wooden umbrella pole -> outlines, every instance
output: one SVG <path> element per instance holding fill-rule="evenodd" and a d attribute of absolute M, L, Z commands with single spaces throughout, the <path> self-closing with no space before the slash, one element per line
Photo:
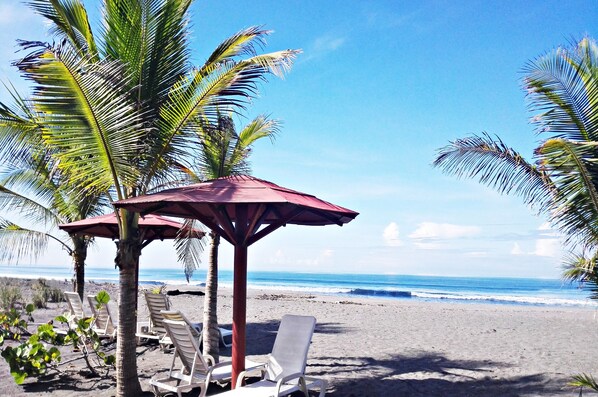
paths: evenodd
<path fill-rule="evenodd" d="M 235 222 L 236 240 L 234 255 L 233 306 L 233 335 L 232 358 L 232 388 L 236 388 L 237 377 L 245 368 L 246 338 L 247 271 L 247 246 L 246 242 L 247 224 L 247 207 L 242 205 L 237 210 L 237 221 Z"/>

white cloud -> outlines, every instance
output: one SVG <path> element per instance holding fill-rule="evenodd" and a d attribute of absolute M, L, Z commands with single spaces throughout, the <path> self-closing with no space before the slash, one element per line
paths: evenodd
<path fill-rule="evenodd" d="M 422 222 L 414 232 L 409 235 L 410 238 L 415 239 L 455 239 L 474 236 L 480 233 L 480 228 L 476 226 L 472 226 L 448 224 L 442 224 L 431 222 Z"/>
<path fill-rule="evenodd" d="M 314 51 L 318 52 L 327 52 L 334 51 L 341 47 L 346 42 L 345 38 L 341 37 L 334 37 L 327 35 L 328 36 L 323 36 L 316 39 L 313 46 Z"/>
<path fill-rule="evenodd" d="M 537 239 L 535 247 L 535 251 L 532 253 L 537 256 L 548 257 L 558 257 L 562 253 L 561 242 L 557 239 Z"/>
<path fill-rule="evenodd" d="M 332 52 L 336 51 L 344 45 L 347 40 L 343 37 L 329 35 L 325 35 L 319 37 L 315 39 L 313 43 L 310 47 L 306 52 L 305 57 L 303 57 L 303 61 L 307 61 L 315 58 L 319 58 L 327 55 Z"/>
<path fill-rule="evenodd" d="M 399 237 L 399 230 L 398 226 L 395 222 L 392 222 L 388 225 L 387 225 L 383 232 L 383 238 L 386 244 L 386 245 L 395 247 L 397 246 L 401 246 L 402 242 Z"/>

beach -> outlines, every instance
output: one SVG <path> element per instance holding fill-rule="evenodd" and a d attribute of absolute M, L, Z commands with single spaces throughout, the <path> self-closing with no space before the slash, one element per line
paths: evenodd
<path fill-rule="evenodd" d="M 596 309 L 576 307 L 508 305 L 431 302 L 374 298 L 352 298 L 271 290 L 249 289 L 247 306 L 247 355 L 256 361 L 263 361 L 271 350 L 280 318 L 286 313 L 316 316 L 317 323 L 309 353 L 306 374 L 328 380 L 327 396 L 579 396 L 579 390 L 567 385 L 573 375 L 583 373 L 598 375 L 597 317 Z M 29 378 L 20 386 L 14 384 L 3 358 L 0 362 L 0 396 L 88 396 L 113 396 L 115 391 L 115 379 L 110 376 L 104 379 L 87 377 L 82 359 L 61 365 L 61 375 L 52 374 L 38 379 Z M 138 345 L 138 370 L 143 390 L 150 396 L 149 379 L 158 373 L 165 374 L 170 364 L 173 354 L 163 352 L 155 345 Z M 173 308 L 182 310 L 191 321 L 202 321 L 203 296 L 182 294 L 170 297 Z M 221 328 L 231 328 L 232 308 L 231 290 L 223 287 L 219 290 L 218 313 Z M 35 311 L 35 322 L 44 322 L 67 309 L 66 302 Z M 86 283 L 86 293 L 94 293 L 105 288 L 113 298 L 117 299 L 117 285 L 108 283 Z M 138 320 L 147 319 L 148 315 L 144 300 L 140 294 Z M 213 384 L 207 394 L 215 394 L 226 389 Z M 61 288 L 69 291 L 70 283 L 52 281 Z M 186 290 L 188 286 L 170 285 L 167 290 Z M 220 348 L 223 359 L 230 355 L 230 348 Z M 31 282 L 19 280 L 25 290 Z"/>

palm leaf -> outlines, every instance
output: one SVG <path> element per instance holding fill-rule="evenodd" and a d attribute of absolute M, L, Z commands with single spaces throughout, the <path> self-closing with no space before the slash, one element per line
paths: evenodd
<path fill-rule="evenodd" d="M 29 258 L 33 261 L 40 256 L 46 249 L 49 239 L 53 239 L 59 242 L 65 249 L 70 250 L 68 244 L 53 236 L 47 233 L 24 228 L 5 219 L 0 219 L 0 261 L 5 261 L 10 262 L 15 261 L 19 261 L 24 258 Z"/>
<path fill-rule="evenodd" d="M 597 391 L 598 391 L 598 383 L 592 375 L 588 374 L 578 374 L 580 375 L 576 375 L 572 378 L 575 379 L 569 384 L 572 386 L 582 387 L 586 387 L 592 390 Z"/>
<path fill-rule="evenodd" d="M 168 100 L 161 108 L 160 119 L 157 124 L 157 130 L 160 135 L 155 137 L 156 141 L 146 158 L 151 159 L 147 174 L 148 178 L 152 178 L 164 171 L 172 161 L 167 159 L 174 159 L 183 164 L 193 162 L 188 149 L 193 145 L 193 137 L 200 126 L 196 123 L 201 117 L 217 123 L 219 109 L 234 108 L 243 108 L 246 101 L 257 93 L 257 83 L 265 79 L 269 73 L 279 75 L 290 66 L 298 51 L 287 50 L 258 56 L 237 63 L 233 65 L 221 66 L 214 65 L 204 69 L 202 73 L 196 71 L 182 79 L 174 86 L 169 95 Z"/>
<path fill-rule="evenodd" d="M 549 208 L 550 200 L 554 193 L 554 186 L 548 174 L 542 169 L 527 162 L 519 153 L 505 145 L 500 138 L 492 139 L 488 134 L 481 136 L 474 135 L 469 137 L 456 140 L 440 150 L 438 155 L 433 165 L 442 169 L 446 173 L 462 178 L 478 179 L 482 183 L 496 190 L 502 194 L 515 194 L 521 196 L 526 204 L 537 206 L 540 211 L 545 211 Z"/>
<path fill-rule="evenodd" d="M 552 202 L 550 215 L 569 240 L 591 246 L 598 240 L 598 193 L 596 189 L 598 167 L 595 160 L 596 143 L 577 143 L 562 139 L 550 139 L 540 146 L 536 151 L 552 181 L 558 188 L 558 194 L 554 194 L 551 198 Z"/>
<path fill-rule="evenodd" d="M 187 282 L 189 281 L 193 273 L 198 267 L 201 262 L 201 258 L 204 248 L 203 236 L 199 233 L 203 233 L 201 225 L 197 220 L 188 219 L 184 221 L 184 226 L 180 229 L 174 242 L 174 245 L 177 253 L 178 259 L 182 264 Z"/>
<path fill-rule="evenodd" d="M 589 39 L 583 39 L 576 49 L 559 48 L 529 63 L 524 70 L 526 76 L 524 83 L 528 91 L 530 110 L 542 112 L 533 119 L 539 133 L 548 133 L 552 136 L 579 141 L 598 141 L 598 99 L 597 60 L 598 52 L 595 42 Z"/>
<path fill-rule="evenodd" d="M 121 63 L 117 61 L 106 61 L 90 63 L 67 48 L 56 48 L 48 46 L 42 48 L 20 61 L 18 65 L 25 76 L 36 83 L 34 100 L 37 110 L 44 115 L 43 124 L 43 136 L 46 143 L 56 148 L 61 168 L 67 172 L 73 183 L 93 191 L 106 192 L 114 185 L 118 199 L 125 197 L 121 186 L 135 186 L 138 172 L 131 159 L 138 155 L 139 143 L 144 134 L 139 115 L 127 101 L 127 96 L 123 88 L 126 77 Z M 35 43 L 28 43 L 24 46 L 39 46 Z"/>
<path fill-rule="evenodd" d="M 97 55 L 97 49 L 93 33 L 89 22 L 87 13 L 85 8 L 81 1 L 77 0 L 30 0 L 26 3 L 38 13 L 52 22 L 51 33 L 67 38 L 73 46 L 83 53 L 88 53 L 92 56 Z"/>

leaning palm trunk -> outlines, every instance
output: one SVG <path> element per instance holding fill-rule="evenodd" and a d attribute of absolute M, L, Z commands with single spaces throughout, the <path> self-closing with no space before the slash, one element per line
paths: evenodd
<path fill-rule="evenodd" d="M 127 226 L 128 237 L 119 241 L 116 262 L 119 269 L 119 325 L 117 333 L 117 345 L 116 350 L 117 364 L 117 397 L 133 397 L 142 394 L 137 372 L 136 349 L 136 340 L 135 336 L 137 319 L 136 303 L 137 299 L 137 271 L 141 249 L 138 237 L 137 225 L 133 226 L 134 214 L 126 214 L 123 221 Z"/>
<path fill-rule="evenodd" d="M 221 237 L 211 232 L 211 241 L 209 263 L 206 279 L 206 283 L 204 303 L 204 315 L 203 322 L 205 326 L 203 332 L 203 351 L 204 355 L 211 355 L 217 363 L 219 360 L 219 328 L 217 318 L 217 302 L 218 280 L 218 248 Z"/>
<path fill-rule="evenodd" d="M 72 252 L 73 261 L 74 265 L 74 291 L 79 295 L 82 300 L 84 299 L 85 266 L 85 262 L 87 255 L 87 242 L 82 238 L 78 238 L 73 238 L 74 248 Z"/>

